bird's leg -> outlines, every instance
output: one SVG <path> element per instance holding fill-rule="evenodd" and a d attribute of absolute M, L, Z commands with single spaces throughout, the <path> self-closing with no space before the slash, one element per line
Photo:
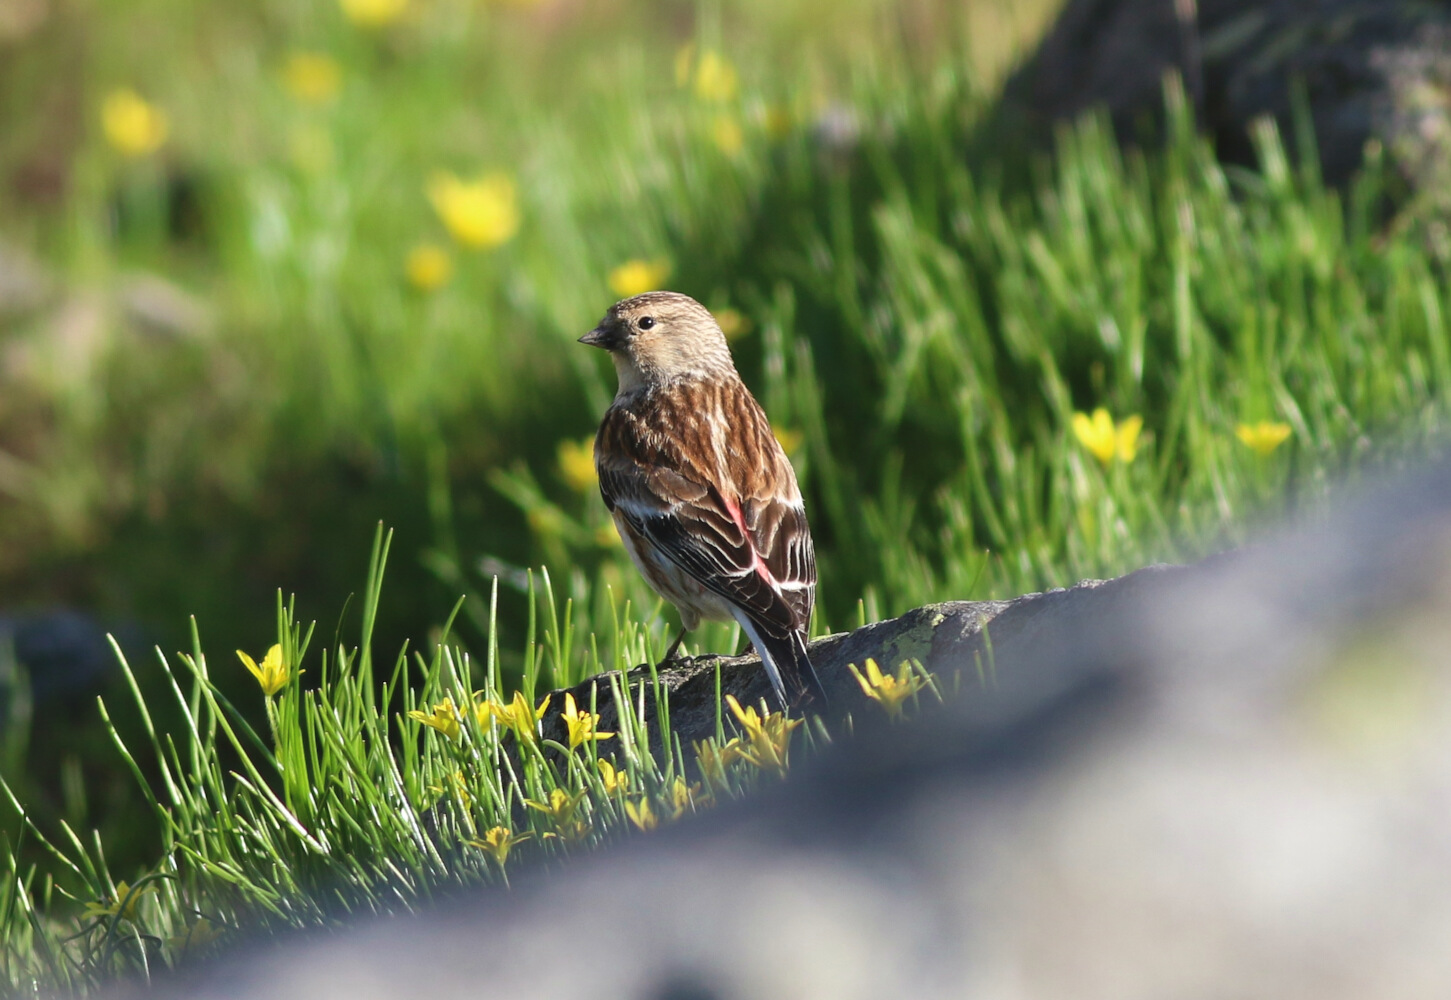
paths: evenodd
<path fill-rule="evenodd" d="M 670 663 L 674 659 L 679 648 L 689 630 L 683 627 L 681 631 L 670 646 L 663 658 L 657 666 L 662 668 Z"/>

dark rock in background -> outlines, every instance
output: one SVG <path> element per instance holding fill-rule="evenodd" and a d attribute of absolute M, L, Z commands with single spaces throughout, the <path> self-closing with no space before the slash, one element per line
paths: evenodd
<path fill-rule="evenodd" d="M 1043 138 L 1051 125 L 1098 106 L 1107 107 L 1122 140 L 1142 140 L 1154 133 L 1163 116 L 1162 77 L 1170 70 L 1181 74 L 1201 127 L 1213 136 L 1220 157 L 1231 163 L 1254 164 L 1249 124 L 1261 115 L 1273 116 L 1286 138 L 1294 134 L 1295 103 L 1301 99 L 1313 124 L 1325 179 L 1343 184 L 1361 164 L 1367 141 L 1379 141 L 1412 188 L 1451 201 L 1444 191 L 1451 169 L 1451 3 L 1404 0 L 1269 0 L 1071 0 L 1035 54 L 1009 80 L 1001 112 L 1003 126 L 1012 131 Z"/>
<path fill-rule="evenodd" d="M 1152 569 L 1099 585 L 1007 604 L 989 622 L 992 669 L 949 704 L 900 726 L 863 726 L 752 799 L 676 825 L 452 908 L 226 958 L 134 995 L 204 998 L 543 997 L 963 997 L 1158 1000 L 1163 997 L 1438 998 L 1451 994 L 1451 831 L 1451 464 L 1371 493 L 1290 536 L 1193 567 Z M 939 670 L 976 670 L 980 631 L 933 652 Z"/>

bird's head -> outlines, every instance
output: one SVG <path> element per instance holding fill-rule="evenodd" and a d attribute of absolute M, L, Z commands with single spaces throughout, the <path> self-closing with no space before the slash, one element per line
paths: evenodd
<path fill-rule="evenodd" d="M 619 376 L 621 393 L 689 376 L 712 376 L 735 372 L 725 337 L 711 313 L 697 301 L 683 294 L 662 291 L 642 294 L 617 302 L 594 329 L 580 339 L 581 343 L 610 351 Z"/>

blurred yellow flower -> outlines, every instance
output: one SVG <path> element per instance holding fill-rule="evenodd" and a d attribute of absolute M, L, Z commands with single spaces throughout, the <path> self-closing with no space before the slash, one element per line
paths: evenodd
<path fill-rule="evenodd" d="M 766 107 L 762 115 L 762 123 L 765 133 L 770 139 L 779 141 L 790 135 L 795 125 L 795 118 L 790 109 L 783 105 L 773 104 Z"/>
<path fill-rule="evenodd" d="M 1132 462 L 1137 453 L 1139 437 L 1143 422 L 1141 416 L 1133 415 L 1116 424 L 1105 408 L 1097 408 L 1091 416 L 1083 413 L 1075 413 L 1072 418 L 1072 429 L 1079 442 L 1102 463 L 1106 465 L 1116 457 L 1123 462 Z"/>
<path fill-rule="evenodd" d="M 539 811 L 552 818 L 559 836 L 566 840 L 582 840 L 589 831 L 590 822 L 587 816 L 579 814 L 579 807 L 588 794 L 587 790 L 582 790 L 572 795 L 557 787 L 550 791 L 548 804 L 525 798 L 526 806 Z M 545 833 L 546 838 L 552 835 Z"/>
<path fill-rule="evenodd" d="M 241 661 L 257 680 L 265 696 L 272 697 L 287 684 L 290 678 L 290 667 L 283 661 L 282 647 L 275 643 L 267 652 L 260 667 L 248 654 L 240 650 L 235 651 Z"/>
<path fill-rule="evenodd" d="M 733 116 L 727 115 L 719 115 L 713 120 L 711 128 L 711 137 L 713 142 L 719 150 L 727 156 L 735 156 L 744 148 L 744 133 L 739 120 Z"/>
<path fill-rule="evenodd" d="M 531 709 L 522 692 L 516 691 L 510 705 L 505 705 L 491 701 L 476 702 L 475 711 L 480 725 L 486 725 L 490 714 L 496 718 L 501 725 L 513 731 L 519 739 L 529 740 L 535 736 L 537 723 L 545 713 L 552 696 L 547 694 L 535 708 Z"/>
<path fill-rule="evenodd" d="M 605 758 L 600 758 L 597 762 L 603 787 L 606 794 L 612 796 L 619 792 L 627 790 L 629 783 L 629 775 L 624 771 L 618 770 L 610 760 Z"/>
<path fill-rule="evenodd" d="M 632 823 L 642 831 L 647 832 L 654 829 L 658 824 L 658 820 L 648 799 L 643 798 L 637 802 L 625 802 L 625 808 L 626 814 Z"/>
<path fill-rule="evenodd" d="M 632 259 L 613 269 L 608 276 L 609 287 L 617 295 L 626 298 L 649 291 L 659 290 L 668 279 L 672 269 L 670 263 L 663 259 L 648 261 L 640 259 Z"/>
<path fill-rule="evenodd" d="M 379 28 L 398 20 L 408 7 L 408 0 L 339 0 L 340 7 L 347 18 L 358 26 L 368 28 Z"/>
<path fill-rule="evenodd" d="M 715 102 L 726 102 L 735 97 L 738 90 L 738 75 L 733 65 L 719 53 L 712 50 L 703 51 L 695 67 L 693 89 L 696 96 L 703 100 Z"/>
<path fill-rule="evenodd" d="M 488 173 L 472 181 L 465 181 L 451 173 L 441 171 L 433 175 L 426 188 L 427 196 L 452 237 L 459 243 L 472 248 L 492 248 L 507 242 L 515 235 L 520 225 L 520 215 L 514 181 L 507 173 L 500 171 Z"/>
<path fill-rule="evenodd" d="M 801 432 L 781 427 L 772 427 L 773 433 L 784 452 L 788 455 L 794 454 L 802 444 L 804 437 Z"/>
<path fill-rule="evenodd" d="M 432 292 L 447 284 L 453 274 L 453 261 L 447 250 L 437 244 L 425 243 L 416 246 L 409 252 L 405 264 L 405 274 L 410 284 L 420 291 Z"/>
<path fill-rule="evenodd" d="M 222 937 L 222 931 L 218 929 L 205 917 L 200 917 L 177 933 L 166 938 L 166 946 L 176 955 L 202 950 Z"/>
<path fill-rule="evenodd" d="M 165 112 L 141 98 L 134 90 L 123 88 L 109 93 L 102 103 L 101 116 L 103 131 L 111 145 L 127 157 L 139 157 L 152 153 L 163 145 L 169 133 L 169 121 Z"/>
<path fill-rule="evenodd" d="M 295 52 L 289 56 L 282 70 L 282 78 L 285 88 L 295 99 L 307 103 L 324 103 L 335 98 L 341 88 L 342 71 L 337 61 L 327 54 L 315 52 Z"/>
<path fill-rule="evenodd" d="M 109 902 L 92 901 L 86 904 L 84 917 L 115 917 L 134 922 L 137 916 L 137 906 L 142 897 L 155 891 L 154 886 L 150 884 L 134 889 L 124 881 L 116 883 L 114 895 Z"/>
<path fill-rule="evenodd" d="M 726 308 L 718 310 L 713 310 L 713 315 L 728 341 L 734 341 L 750 332 L 751 326 L 750 320 L 737 310 L 730 308 Z"/>
<path fill-rule="evenodd" d="M 903 702 L 926 685 L 926 679 L 912 671 L 911 663 L 904 660 L 900 665 L 896 675 L 882 673 L 874 659 L 868 658 L 865 662 L 865 677 L 855 664 L 849 664 L 848 668 L 866 695 L 883 706 L 889 718 L 896 719 L 901 716 Z"/>
<path fill-rule="evenodd" d="M 598 527 L 594 534 L 594 542 L 602 548 L 612 548 L 619 549 L 623 548 L 623 542 L 613 521 L 613 520 Z"/>
<path fill-rule="evenodd" d="M 594 489 L 598 484 L 598 476 L 594 458 L 594 437 L 589 437 L 578 440 L 570 439 L 561 440 L 557 448 L 557 457 L 560 474 L 565 483 L 576 492 L 585 493 Z"/>
<path fill-rule="evenodd" d="M 1236 435 L 1239 440 L 1261 457 L 1267 456 L 1273 452 L 1290 437 L 1292 430 L 1288 424 L 1280 422 L 1262 421 L 1255 424 L 1240 424 L 1236 429 Z"/>
<path fill-rule="evenodd" d="M 450 740 L 458 738 L 460 731 L 460 716 L 451 697 L 447 697 L 441 702 L 433 705 L 431 712 L 425 712 L 418 710 L 411 710 L 407 713 L 409 718 L 437 731 Z"/>

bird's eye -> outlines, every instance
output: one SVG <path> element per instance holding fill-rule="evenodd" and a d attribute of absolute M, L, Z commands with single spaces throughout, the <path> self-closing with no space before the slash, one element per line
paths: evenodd
<path fill-rule="evenodd" d="M 642 330 L 648 330 L 654 327 L 656 322 L 654 318 L 650 316 L 641 317 L 637 322 L 637 326 Z"/>

